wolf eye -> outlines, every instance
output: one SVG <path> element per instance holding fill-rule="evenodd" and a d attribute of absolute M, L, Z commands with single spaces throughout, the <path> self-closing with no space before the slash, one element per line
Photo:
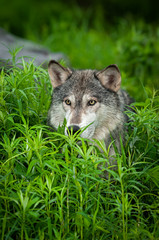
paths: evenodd
<path fill-rule="evenodd" d="M 96 101 L 95 100 L 91 100 L 89 101 L 88 102 L 88 106 L 92 106 L 96 104 Z"/>
<path fill-rule="evenodd" d="M 71 105 L 71 101 L 68 99 L 66 99 L 65 102 L 66 105 Z"/>

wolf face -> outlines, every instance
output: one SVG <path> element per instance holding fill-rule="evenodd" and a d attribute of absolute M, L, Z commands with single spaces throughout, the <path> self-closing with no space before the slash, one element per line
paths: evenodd
<path fill-rule="evenodd" d="M 116 65 L 111 65 L 101 71 L 93 70 L 70 70 L 69 68 L 65 68 L 58 63 L 52 60 L 50 61 L 48 69 L 52 85 L 54 89 L 50 109 L 48 113 L 48 124 L 52 127 L 56 129 L 63 124 L 64 119 L 66 119 L 67 125 L 65 130 L 65 134 L 68 135 L 68 130 L 72 129 L 73 133 L 81 131 L 81 137 L 89 139 L 105 140 L 107 146 L 111 141 L 111 136 L 116 139 L 118 139 L 119 135 L 123 136 L 124 128 L 124 124 L 126 121 L 126 117 L 124 113 L 125 106 L 130 104 L 131 100 L 126 92 L 120 90 L 121 78 L 120 71 Z M 87 128 L 83 131 L 80 130 Z"/>

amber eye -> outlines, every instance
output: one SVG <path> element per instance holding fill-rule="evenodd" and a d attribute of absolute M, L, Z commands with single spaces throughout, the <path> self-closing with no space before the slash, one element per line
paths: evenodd
<path fill-rule="evenodd" d="M 66 99 L 65 102 L 66 105 L 71 105 L 71 101 L 68 99 Z"/>
<path fill-rule="evenodd" d="M 91 100 L 89 101 L 88 102 L 88 106 L 92 106 L 96 104 L 96 101 L 95 100 Z"/>

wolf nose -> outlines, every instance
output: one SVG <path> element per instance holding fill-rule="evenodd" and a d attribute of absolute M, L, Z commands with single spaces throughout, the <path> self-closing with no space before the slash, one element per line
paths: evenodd
<path fill-rule="evenodd" d="M 68 127 L 68 131 L 71 133 L 73 133 L 73 135 L 78 131 L 80 130 L 80 127 L 76 125 L 73 125 Z"/>

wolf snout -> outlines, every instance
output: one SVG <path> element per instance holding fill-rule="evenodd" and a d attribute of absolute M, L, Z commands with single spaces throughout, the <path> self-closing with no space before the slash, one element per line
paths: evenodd
<path fill-rule="evenodd" d="M 71 125 L 70 127 L 69 125 L 67 132 L 68 134 L 71 133 L 74 135 L 76 132 L 80 130 L 80 127 L 76 125 Z"/>

